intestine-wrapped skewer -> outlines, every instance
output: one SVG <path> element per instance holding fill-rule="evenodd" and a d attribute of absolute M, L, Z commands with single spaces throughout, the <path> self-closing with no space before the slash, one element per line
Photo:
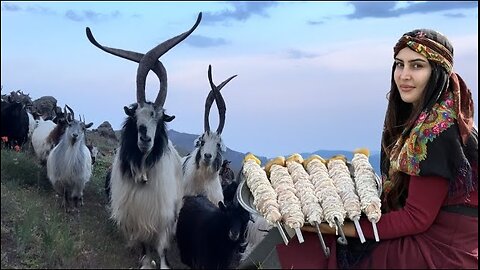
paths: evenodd
<path fill-rule="evenodd" d="M 282 217 L 279 211 L 279 206 L 277 200 L 277 194 L 271 185 L 264 170 L 260 167 L 261 161 L 251 153 L 246 155 L 243 161 L 242 173 L 247 185 L 252 193 L 254 199 L 253 203 L 258 212 L 271 224 L 275 224 L 281 235 L 286 245 L 288 245 L 288 239 L 281 226 L 280 221 Z"/>
<path fill-rule="evenodd" d="M 341 244 L 347 244 L 347 242 L 342 227 L 346 213 L 341 199 L 337 192 L 332 180 L 329 176 L 327 167 L 325 165 L 325 160 L 317 155 L 313 155 L 303 162 L 304 167 L 309 174 L 312 182 L 315 188 L 315 194 L 319 199 L 323 209 L 325 219 L 331 228 L 335 228 L 337 233 L 340 232 L 341 238 L 338 239 Z"/>
<path fill-rule="evenodd" d="M 314 187 L 307 172 L 305 170 L 302 164 L 304 160 L 300 154 L 292 154 L 286 161 L 286 166 L 292 178 L 296 191 L 296 195 L 300 200 L 302 211 L 309 223 L 317 228 L 317 231 L 325 256 L 329 257 L 330 252 L 324 241 L 323 237 L 319 229 L 319 225 L 323 219 L 323 210 L 317 197 L 314 193 Z"/>
<path fill-rule="evenodd" d="M 359 221 L 361 214 L 361 209 L 359 197 L 356 193 L 355 188 L 355 183 L 351 177 L 350 172 L 346 164 L 346 159 L 344 155 L 339 155 L 333 157 L 327 161 L 327 165 L 330 178 L 332 179 L 337 191 L 341 198 L 348 218 L 353 221 L 362 244 L 366 241 L 360 226 Z"/>
<path fill-rule="evenodd" d="M 295 232 L 300 243 L 304 242 L 303 236 L 300 229 L 304 225 L 305 217 L 302 211 L 300 200 L 295 194 L 296 192 L 292 178 L 288 172 L 287 168 L 285 166 L 285 157 L 277 157 L 266 164 L 265 169 L 266 173 L 270 176 L 270 180 L 273 187 L 277 193 L 277 199 L 279 206 L 280 213 L 281 213 L 283 222 L 289 227 L 295 230 Z"/>
<path fill-rule="evenodd" d="M 372 223 L 375 239 L 378 243 L 379 238 L 376 224 L 381 216 L 381 202 L 377 190 L 374 170 L 368 159 L 369 153 L 369 149 L 358 149 L 354 151 L 354 155 L 352 159 L 352 164 L 354 168 L 354 172 L 356 188 L 360 199 L 362 211 L 366 214 L 368 219 Z"/>

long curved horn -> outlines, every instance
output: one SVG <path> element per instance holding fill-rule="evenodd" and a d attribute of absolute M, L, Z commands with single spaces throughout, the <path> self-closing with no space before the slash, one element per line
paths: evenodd
<path fill-rule="evenodd" d="M 67 112 L 66 114 L 66 118 L 68 122 L 70 122 L 75 119 L 73 110 L 66 104 L 65 103 L 65 107 L 70 111 L 71 115 L 71 119 L 69 119 Z"/>
<path fill-rule="evenodd" d="M 186 38 L 196 29 L 200 22 L 202 17 L 202 13 L 200 12 L 195 23 L 191 28 L 191 29 L 164 42 L 158 45 L 145 54 L 141 60 L 138 67 L 137 72 L 137 92 L 141 91 L 145 92 L 145 85 L 146 77 L 149 71 L 153 66 L 158 59 L 160 57 L 172 48 L 178 44 Z M 164 94 L 161 90 L 158 94 L 154 104 L 157 107 L 163 107 L 166 98 L 167 92 L 167 88 L 164 88 Z"/>
<path fill-rule="evenodd" d="M 219 119 L 220 117 L 219 124 L 217 130 L 217 135 L 222 133 L 225 122 L 226 105 L 222 95 L 221 96 L 220 90 L 231 80 L 237 76 L 237 75 L 232 76 L 224 81 L 219 86 L 215 86 L 213 82 L 211 70 L 211 65 L 209 65 L 208 74 L 210 85 L 212 90 L 208 94 L 205 105 L 205 110 L 204 121 L 205 131 L 210 131 L 209 122 L 209 114 L 212 104 L 215 98 L 219 114 Z"/>
<path fill-rule="evenodd" d="M 136 82 L 137 88 L 137 103 L 143 103 L 146 101 L 145 94 L 145 88 L 146 78 L 151 68 L 154 71 L 159 79 L 161 87 L 154 103 L 155 107 L 163 107 L 167 93 L 167 77 L 166 70 L 163 65 L 158 59 L 160 57 L 169 50 L 182 41 L 192 33 L 200 23 L 203 14 L 200 12 L 194 25 L 190 30 L 168 40 L 158 45 L 144 55 L 139 53 L 118 49 L 106 47 L 99 44 L 94 38 L 88 26 L 86 29 L 87 36 L 91 43 L 103 50 L 114 55 L 134 61 L 139 63 Z"/>
<path fill-rule="evenodd" d="M 119 57 L 139 63 L 144 56 L 144 54 L 110 47 L 104 46 L 98 43 L 95 39 L 89 27 L 86 27 L 86 33 L 87 37 L 92 44 L 104 51 Z M 159 94 L 160 93 L 166 92 L 167 86 L 167 77 L 166 70 L 163 64 L 157 58 L 156 64 L 153 66 L 152 70 L 157 76 L 159 80 L 160 86 Z M 137 102 L 142 103 L 146 102 L 145 91 L 137 91 Z"/>

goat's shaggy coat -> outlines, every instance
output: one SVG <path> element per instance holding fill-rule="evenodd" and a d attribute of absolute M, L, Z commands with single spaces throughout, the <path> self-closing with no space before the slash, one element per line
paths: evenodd
<path fill-rule="evenodd" d="M 131 245 L 141 244 L 143 250 L 142 267 L 151 267 L 151 253 L 157 253 L 161 259 L 160 266 L 166 267 L 164 252 L 173 236 L 176 218 L 183 193 L 181 166 L 181 158 L 167 137 L 165 123 L 173 120 L 174 116 L 166 115 L 163 106 L 165 102 L 167 93 L 167 76 L 165 67 L 158 59 L 164 54 L 191 34 L 200 23 L 202 15 L 200 12 L 194 25 L 187 31 L 156 46 L 145 54 L 103 46 L 96 41 L 89 28 L 85 28 L 87 36 L 90 42 L 102 50 L 117 56 L 139 63 L 136 80 L 137 88 L 137 101 L 129 107 L 123 107 L 128 117 L 123 126 L 121 144 L 113 163 L 110 183 L 111 191 L 111 216 L 127 237 Z M 160 89 L 154 103 L 147 102 L 145 90 L 146 79 L 150 69 L 156 74 L 160 82 Z"/>
<path fill-rule="evenodd" d="M 90 153 L 85 144 L 85 135 L 84 137 L 85 125 L 81 121 L 74 120 L 64 133 L 58 145 L 54 147 L 48 156 L 47 163 L 47 174 L 49 179 L 57 193 L 64 195 L 66 205 L 65 206 L 68 212 L 72 200 L 77 208 L 78 203 L 83 203 L 83 192 L 85 185 L 90 179 L 92 171 L 91 158 Z M 87 127 L 91 126 L 90 123 Z"/>
<path fill-rule="evenodd" d="M 185 195 L 198 195 L 203 194 L 215 205 L 220 201 L 224 200 L 219 173 L 220 167 L 223 159 L 222 156 L 222 147 L 224 147 L 220 136 L 214 132 L 208 132 L 204 133 L 199 139 L 199 142 L 197 146 L 188 156 L 183 159 L 183 173 L 185 189 Z M 210 163 L 206 164 L 204 160 L 204 154 L 210 155 L 211 159 Z"/>
<path fill-rule="evenodd" d="M 26 142 L 28 138 L 29 124 L 29 120 L 26 109 L 22 103 L 16 102 L 11 103 L 2 101 L 1 114 L 1 137 L 5 136 L 9 138 L 9 142 L 22 146 Z"/>
<path fill-rule="evenodd" d="M 185 196 L 183 206 L 180 212 L 177 227 L 177 242 L 181 257 L 183 263 L 194 269 L 219 269 L 236 268 L 239 263 L 241 255 L 245 248 L 245 233 L 250 214 L 237 203 L 227 204 L 226 206 L 220 201 L 218 207 L 212 203 L 204 196 L 199 195 L 197 196 Z"/>
<path fill-rule="evenodd" d="M 183 194 L 181 182 L 181 163 L 179 155 L 167 137 L 165 124 L 162 120 L 158 122 L 153 145 L 151 152 L 145 157 L 137 147 L 137 126 L 134 118 L 129 117 L 125 123 L 122 132 L 121 145 L 113 163 L 110 182 L 111 194 L 111 216 L 128 239 L 131 246 L 139 244 L 150 251 L 155 250 L 162 257 L 163 251 L 167 248 L 173 234 L 176 219 Z M 144 182 L 139 181 L 140 175 L 145 175 L 148 180 Z"/>
<path fill-rule="evenodd" d="M 205 102 L 204 123 L 204 132 L 195 142 L 195 148 L 183 161 L 183 170 L 185 190 L 185 195 L 196 195 L 203 194 L 215 205 L 224 200 L 219 172 L 223 159 L 223 155 L 226 151 L 226 147 L 222 140 L 221 135 L 225 121 L 225 115 L 226 109 L 225 102 L 220 91 L 229 81 L 236 77 L 236 75 L 229 78 L 217 86 L 213 83 L 211 67 L 209 65 L 208 74 L 211 90 L 208 95 Z M 214 100 L 216 101 L 220 119 L 218 129 L 214 132 L 210 130 L 209 117 L 210 110 Z"/>

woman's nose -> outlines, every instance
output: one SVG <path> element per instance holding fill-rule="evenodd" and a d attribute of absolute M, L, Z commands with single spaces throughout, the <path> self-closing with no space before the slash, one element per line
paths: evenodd
<path fill-rule="evenodd" d="M 411 70 L 410 72 L 409 68 L 405 67 L 401 70 L 400 77 L 402 80 L 406 80 L 411 79 Z"/>

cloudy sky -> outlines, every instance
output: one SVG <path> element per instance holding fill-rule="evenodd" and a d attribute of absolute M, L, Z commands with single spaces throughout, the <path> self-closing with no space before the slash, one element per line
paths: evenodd
<path fill-rule="evenodd" d="M 1 1 L 1 83 L 4 91 L 23 90 L 34 99 L 47 95 L 55 96 L 60 106 L 67 104 L 94 123 L 94 128 L 106 120 L 119 130 L 125 117 L 123 106 L 135 102 L 136 63 L 105 53 L 91 44 L 86 37 L 85 28 L 90 27 L 97 41 L 106 46 L 145 53 L 158 44 L 189 29 L 194 23 L 199 12 L 203 12 L 203 19 L 193 34 L 160 58 L 168 73 L 168 94 L 165 106 L 167 112 L 177 117 L 168 127 L 181 132 L 199 134 L 203 132 L 203 111 L 205 98 L 209 90 L 207 73 L 208 65 L 212 64 L 214 80 L 217 84 L 233 75 L 238 74 L 222 91 L 227 104 L 227 112 L 223 138 L 227 146 L 236 151 L 250 152 L 271 157 L 318 150 L 351 150 L 364 146 L 374 151 L 379 149 L 393 58 L 392 47 L 403 33 L 418 28 L 430 28 L 438 30 L 449 37 L 455 48 L 455 69 L 465 80 L 472 91 L 475 103 L 475 122 L 478 126 L 478 2 L 191 2 L 17 2 Z M 147 100 L 155 100 L 159 87 L 158 78 L 151 72 L 147 79 Z M 215 105 L 210 114 L 211 127 L 216 128 L 218 116 Z"/>

